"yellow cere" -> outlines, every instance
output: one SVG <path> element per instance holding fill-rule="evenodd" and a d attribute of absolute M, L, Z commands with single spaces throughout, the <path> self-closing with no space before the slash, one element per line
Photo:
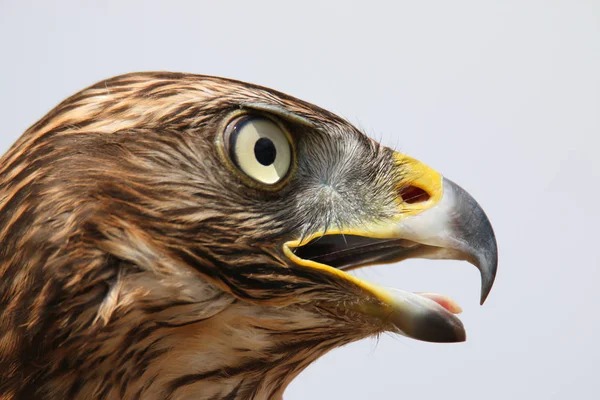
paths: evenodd
<path fill-rule="evenodd" d="M 427 165 L 413 158 L 397 152 L 394 155 L 394 159 L 397 164 L 406 178 L 403 184 L 413 186 L 422 190 L 429 195 L 429 200 L 411 204 L 406 202 L 399 196 L 398 200 L 404 216 L 409 215 L 414 215 L 437 204 L 441 198 L 443 193 L 442 181 L 443 181 L 442 175 Z"/>

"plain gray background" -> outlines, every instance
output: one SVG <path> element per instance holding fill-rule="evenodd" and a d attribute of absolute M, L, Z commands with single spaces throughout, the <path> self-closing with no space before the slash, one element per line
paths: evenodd
<path fill-rule="evenodd" d="M 186 2 L 118 1 L 0 1 L 0 106 L 2 121 L 0 148 L 3 153 L 25 129 L 67 96 L 103 78 L 132 71 L 171 70 L 231 77 L 271 87 L 317 104 L 343 116 L 374 137 L 425 162 L 465 187 L 483 206 L 495 227 L 501 255 L 497 281 L 486 304 L 480 308 L 478 270 L 462 262 L 417 260 L 356 271 L 359 277 L 413 291 L 437 291 L 451 296 L 463 306 L 468 342 L 451 345 L 427 344 L 385 334 L 378 340 L 366 340 L 335 350 L 311 366 L 294 381 L 286 393 L 286 400 L 315 399 L 600 399 L 599 289 L 600 273 L 598 232 L 600 163 L 598 159 L 600 127 L 600 3 L 596 1 L 489 1 L 313 2 Z"/>

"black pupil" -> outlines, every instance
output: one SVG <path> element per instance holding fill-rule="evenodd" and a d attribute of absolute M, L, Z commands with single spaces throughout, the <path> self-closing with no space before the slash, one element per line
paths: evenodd
<path fill-rule="evenodd" d="M 255 144 L 254 148 L 254 152 L 255 156 L 259 163 L 265 166 L 269 166 L 275 161 L 276 157 L 276 149 L 274 143 L 270 139 L 262 137 Z"/>

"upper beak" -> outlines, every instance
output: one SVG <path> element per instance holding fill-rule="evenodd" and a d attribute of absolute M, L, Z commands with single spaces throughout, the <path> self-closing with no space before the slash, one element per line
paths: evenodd
<path fill-rule="evenodd" d="M 490 292 L 496 275 L 498 258 L 496 239 L 490 222 L 483 210 L 475 200 L 462 188 L 447 178 L 442 178 L 443 184 L 443 194 L 438 203 L 431 208 L 409 218 L 403 219 L 395 226 L 395 235 L 427 246 L 420 247 L 411 258 L 447 259 L 464 260 L 474 265 L 481 271 L 481 293 L 480 304 L 484 303 Z"/>
<path fill-rule="evenodd" d="M 418 214 L 400 221 L 395 228 L 396 234 L 421 245 L 416 247 L 413 254 L 407 254 L 405 258 L 455 259 L 469 261 L 481 271 L 481 292 L 480 303 L 483 304 L 490 292 L 495 279 L 498 258 L 496 239 L 489 220 L 479 205 L 464 189 L 447 179 L 443 178 L 443 195 L 435 206 Z M 387 298 L 393 309 L 388 318 L 401 333 L 420 340 L 438 342 L 448 342 L 465 341 L 466 335 L 462 322 L 452 314 L 460 312 L 460 308 L 449 299 L 430 295 L 424 296 L 402 291 L 379 288 L 375 289 Z M 393 296 L 387 296 L 386 292 L 391 292 Z"/>
<path fill-rule="evenodd" d="M 398 332 L 415 339 L 437 342 L 453 342 L 465 340 L 466 335 L 462 323 L 454 314 L 459 312 L 460 308 L 445 296 L 430 294 L 417 294 L 382 287 L 359 279 L 342 270 L 359 266 L 398 261 L 409 258 L 451 259 L 465 260 L 475 265 L 481 272 L 481 305 L 485 301 L 493 285 L 497 268 L 497 247 L 494 232 L 486 215 L 479 205 L 464 189 L 420 162 L 395 152 L 396 164 L 406 179 L 398 186 L 398 215 L 390 220 L 356 228 L 315 234 L 306 241 L 292 241 L 284 245 L 284 253 L 297 264 L 328 271 L 352 281 L 373 295 L 378 301 L 359 304 L 354 307 L 359 311 L 382 319 Z M 414 201 L 415 194 L 422 195 L 420 201 Z M 348 246 L 353 240 L 355 245 Z"/>

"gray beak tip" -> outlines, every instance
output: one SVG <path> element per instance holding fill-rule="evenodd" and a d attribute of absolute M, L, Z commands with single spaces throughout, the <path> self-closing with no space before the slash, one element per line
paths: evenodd
<path fill-rule="evenodd" d="M 484 224 L 487 225 L 484 230 L 486 231 L 485 239 L 480 241 L 480 244 L 473 251 L 475 260 L 473 262 L 480 271 L 481 277 L 481 290 L 480 305 L 483 305 L 487 298 L 493 286 L 497 272 L 498 258 L 497 245 L 494 233 L 488 220 L 486 219 Z"/>
<path fill-rule="evenodd" d="M 486 217 L 483 223 L 485 226 L 483 230 L 486 232 L 485 239 L 481 240 L 479 248 L 476 250 L 477 266 L 481 273 L 481 293 L 480 304 L 483 305 L 487 298 L 491 290 L 494 283 L 497 271 L 498 257 L 497 245 L 494 232 L 489 221 Z"/>
<path fill-rule="evenodd" d="M 481 290 L 480 305 L 483 305 L 487 298 L 493 286 L 495 279 L 497 268 L 497 252 L 493 252 L 495 253 L 491 254 L 492 258 L 487 265 L 480 267 L 481 275 Z"/>
<path fill-rule="evenodd" d="M 481 273 L 481 293 L 480 304 L 483 305 L 491 290 L 496 276 L 498 260 L 497 244 L 494 232 L 490 222 L 487 216 L 476 200 L 461 187 L 445 177 L 445 184 L 448 191 L 451 191 L 456 206 L 452 220 L 455 234 L 458 239 L 456 248 L 464 252 L 470 262 L 477 266 Z"/>

